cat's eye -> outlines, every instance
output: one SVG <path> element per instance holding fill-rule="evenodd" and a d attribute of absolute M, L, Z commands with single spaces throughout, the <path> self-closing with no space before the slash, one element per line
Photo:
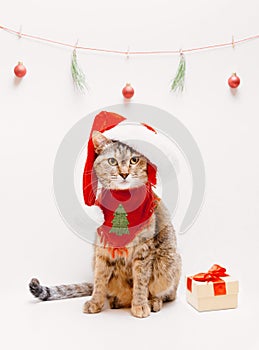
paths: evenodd
<path fill-rule="evenodd" d="M 114 158 L 110 158 L 109 157 L 108 162 L 111 166 L 115 166 L 119 164 L 118 163 L 116 159 Z"/>
<path fill-rule="evenodd" d="M 132 157 L 130 160 L 130 164 L 134 165 L 138 163 L 139 159 L 139 157 Z"/>

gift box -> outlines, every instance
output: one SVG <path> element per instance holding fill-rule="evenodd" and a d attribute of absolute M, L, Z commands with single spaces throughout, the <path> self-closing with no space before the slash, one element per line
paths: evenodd
<path fill-rule="evenodd" d="M 236 308 L 238 303 L 238 280 L 226 274 L 226 269 L 216 264 L 214 264 L 208 272 L 204 273 L 199 273 L 195 275 L 191 276 L 187 276 L 186 280 L 187 292 L 187 300 L 193 307 L 199 311 L 205 311 L 227 309 Z"/>

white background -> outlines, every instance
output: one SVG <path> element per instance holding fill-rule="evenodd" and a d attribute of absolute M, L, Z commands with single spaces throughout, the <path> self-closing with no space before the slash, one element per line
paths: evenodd
<path fill-rule="evenodd" d="M 107 349 L 137 348 L 200 349 L 258 349 L 259 344 L 256 323 L 258 319 L 258 212 L 259 176 L 258 151 L 259 41 L 254 41 L 232 48 L 221 49 L 187 55 L 186 91 L 180 96 L 169 93 L 169 84 L 178 64 L 178 56 L 131 57 L 128 61 L 124 57 L 104 54 L 78 53 L 81 65 L 86 73 L 90 91 L 86 96 L 74 92 L 70 74 L 70 49 L 18 38 L 0 30 L 1 53 L 0 57 L 1 173 L 1 252 L 0 256 L 1 276 L 1 349 L 82 349 L 86 348 Z M 128 80 L 135 88 L 134 102 L 154 105 L 168 111 L 180 119 L 196 139 L 204 159 L 207 178 L 206 199 L 199 219 L 186 235 L 178 237 L 179 248 L 183 258 L 183 274 L 204 271 L 214 263 L 221 264 L 240 280 L 240 301 L 238 309 L 199 314 L 185 302 L 183 277 L 176 302 L 165 306 L 161 312 L 143 320 L 133 318 L 128 310 L 105 310 L 102 314 L 86 315 L 81 312 L 84 299 L 39 303 L 29 294 L 27 285 L 31 277 L 37 277 L 46 285 L 92 280 L 91 263 L 92 247 L 72 234 L 62 221 L 55 205 L 52 190 L 52 173 L 55 154 L 61 140 L 74 123 L 91 111 L 122 102 L 121 89 Z M 7 1 L 1 7 L 1 24 L 18 30 L 21 23 L 24 32 L 73 43 L 78 39 L 81 45 L 127 50 L 128 46 L 133 50 L 174 49 L 231 41 L 232 33 L 236 39 L 258 33 L 258 1 L 204 1 L 135 0 L 129 1 L 34 1 Z M 22 59 L 28 70 L 26 77 L 18 83 L 13 76 L 13 66 Z M 241 78 L 241 84 L 236 94 L 232 95 L 227 85 L 227 79 L 235 70 Z"/>

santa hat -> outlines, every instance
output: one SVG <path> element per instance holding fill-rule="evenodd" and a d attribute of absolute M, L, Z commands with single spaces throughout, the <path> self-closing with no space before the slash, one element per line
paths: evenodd
<path fill-rule="evenodd" d="M 84 170 L 83 177 L 83 192 L 84 200 L 86 205 L 91 206 L 95 204 L 97 191 L 98 181 L 96 174 L 93 167 L 94 162 L 97 156 L 95 152 L 94 146 L 92 138 L 93 131 L 98 131 L 102 133 L 112 129 L 112 136 L 110 133 L 108 138 L 112 138 L 120 140 L 120 136 L 116 132 L 117 129 L 116 126 L 126 120 L 126 118 L 118 114 L 112 112 L 102 111 L 95 118 L 91 130 L 89 137 L 87 152 L 87 157 Z M 156 186 L 156 178 L 157 168 L 149 159 L 148 161 L 147 170 L 148 180 L 151 185 Z M 144 123 L 140 124 L 150 133 L 156 133 L 156 131 L 150 126 Z M 130 141 L 124 142 L 130 146 L 131 146 Z"/>

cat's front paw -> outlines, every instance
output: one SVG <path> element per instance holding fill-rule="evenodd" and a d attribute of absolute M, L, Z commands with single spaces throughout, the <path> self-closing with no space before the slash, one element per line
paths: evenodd
<path fill-rule="evenodd" d="M 150 314 L 150 308 L 147 302 L 146 304 L 140 305 L 135 305 L 133 304 L 131 308 L 131 313 L 132 311 L 133 316 L 140 318 L 144 318 L 149 316 Z"/>
<path fill-rule="evenodd" d="M 155 297 L 150 300 L 151 311 L 153 312 L 157 312 L 161 310 L 163 303 L 162 298 Z"/>
<path fill-rule="evenodd" d="M 102 310 L 102 306 L 104 306 L 100 304 L 91 300 L 89 301 L 88 301 L 84 304 L 83 311 L 85 313 L 91 314 L 94 313 L 98 313 Z"/>

